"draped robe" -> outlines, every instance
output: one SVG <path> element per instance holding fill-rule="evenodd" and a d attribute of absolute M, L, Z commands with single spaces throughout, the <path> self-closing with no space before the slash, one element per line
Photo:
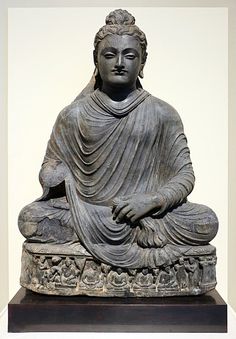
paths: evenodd
<path fill-rule="evenodd" d="M 217 219 L 213 211 L 206 206 L 189 203 L 186 198 L 194 187 L 194 176 L 188 147 L 181 120 L 178 114 L 171 106 L 142 89 L 135 90 L 126 100 L 119 102 L 112 101 L 106 94 L 98 89 L 81 100 L 76 100 L 59 114 L 50 138 L 40 176 L 40 181 L 45 191 L 39 202 L 48 200 L 50 187 L 58 185 L 64 180 L 73 227 L 80 241 L 96 259 L 114 266 L 134 268 L 143 267 L 154 267 L 172 262 L 193 246 L 207 244 L 217 233 Z M 163 197 L 164 203 L 162 208 L 143 218 L 133 225 L 125 219 L 119 223 L 112 218 L 112 203 L 115 198 L 138 193 L 157 193 Z"/>

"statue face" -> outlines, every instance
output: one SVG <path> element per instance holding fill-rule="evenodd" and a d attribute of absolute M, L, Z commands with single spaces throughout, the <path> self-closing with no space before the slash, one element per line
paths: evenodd
<path fill-rule="evenodd" d="M 140 71 L 144 66 L 141 62 L 141 58 L 142 52 L 140 44 L 134 37 L 126 35 L 114 35 L 107 35 L 99 44 L 98 49 L 97 59 L 95 63 L 99 71 L 101 78 L 103 82 L 103 86 L 120 87 L 129 87 L 136 86 L 136 82 L 138 75 Z"/>

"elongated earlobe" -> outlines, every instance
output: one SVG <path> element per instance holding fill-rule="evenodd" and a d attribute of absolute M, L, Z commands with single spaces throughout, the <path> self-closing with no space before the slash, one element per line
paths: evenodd
<path fill-rule="evenodd" d="M 98 76 L 99 72 L 97 67 L 95 67 L 94 73 L 95 77 Z"/>
<path fill-rule="evenodd" d="M 141 69 L 139 73 L 139 76 L 141 79 L 145 77 L 144 76 L 143 69 Z"/>

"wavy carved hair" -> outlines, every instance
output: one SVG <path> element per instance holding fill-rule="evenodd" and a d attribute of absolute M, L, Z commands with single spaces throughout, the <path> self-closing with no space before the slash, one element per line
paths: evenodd
<path fill-rule="evenodd" d="M 147 42 L 145 34 L 135 25 L 135 19 L 130 13 L 125 10 L 117 9 L 109 14 L 106 18 L 106 23 L 97 33 L 94 40 L 94 57 L 96 61 L 98 49 L 99 44 L 106 36 L 114 34 L 121 35 L 128 35 L 132 36 L 138 40 L 140 44 L 142 52 L 142 63 L 145 63 L 147 56 L 147 51 L 146 53 L 147 46 Z"/>

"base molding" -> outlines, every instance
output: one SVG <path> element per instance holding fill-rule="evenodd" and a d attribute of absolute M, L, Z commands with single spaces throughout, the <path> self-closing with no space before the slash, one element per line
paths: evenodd
<path fill-rule="evenodd" d="M 161 266 L 153 268 L 147 268 L 129 269 L 109 266 L 104 263 L 100 263 L 93 258 L 80 244 L 76 247 L 75 246 L 61 245 L 37 244 L 24 242 L 22 254 L 21 286 L 41 294 L 68 296 L 79 295 L 83 295 L 103 297 L 157 297 L 176 296 L 199 295 L 207 292 L 215 288 L 216 284 L 216 257 L 215 248 L 210 245 L 193 247 L 189 250 L 180 258 L 166 266 Z"/>
<path fill-rule="evenodd" d="M 71 297 L 41 295 L 25 289 L 21 288 L 10 302 L 8 306 L 8 331 L 11 332 L 180 332 L 199 333 L 208 332 L 215 333 L 223 333 L 227 332 L 227 306 L 216 290 L 213 290 L 204 295 L 197 296 L 151 298 L 102 298 L 83 296 L 69 296 Z"/>

